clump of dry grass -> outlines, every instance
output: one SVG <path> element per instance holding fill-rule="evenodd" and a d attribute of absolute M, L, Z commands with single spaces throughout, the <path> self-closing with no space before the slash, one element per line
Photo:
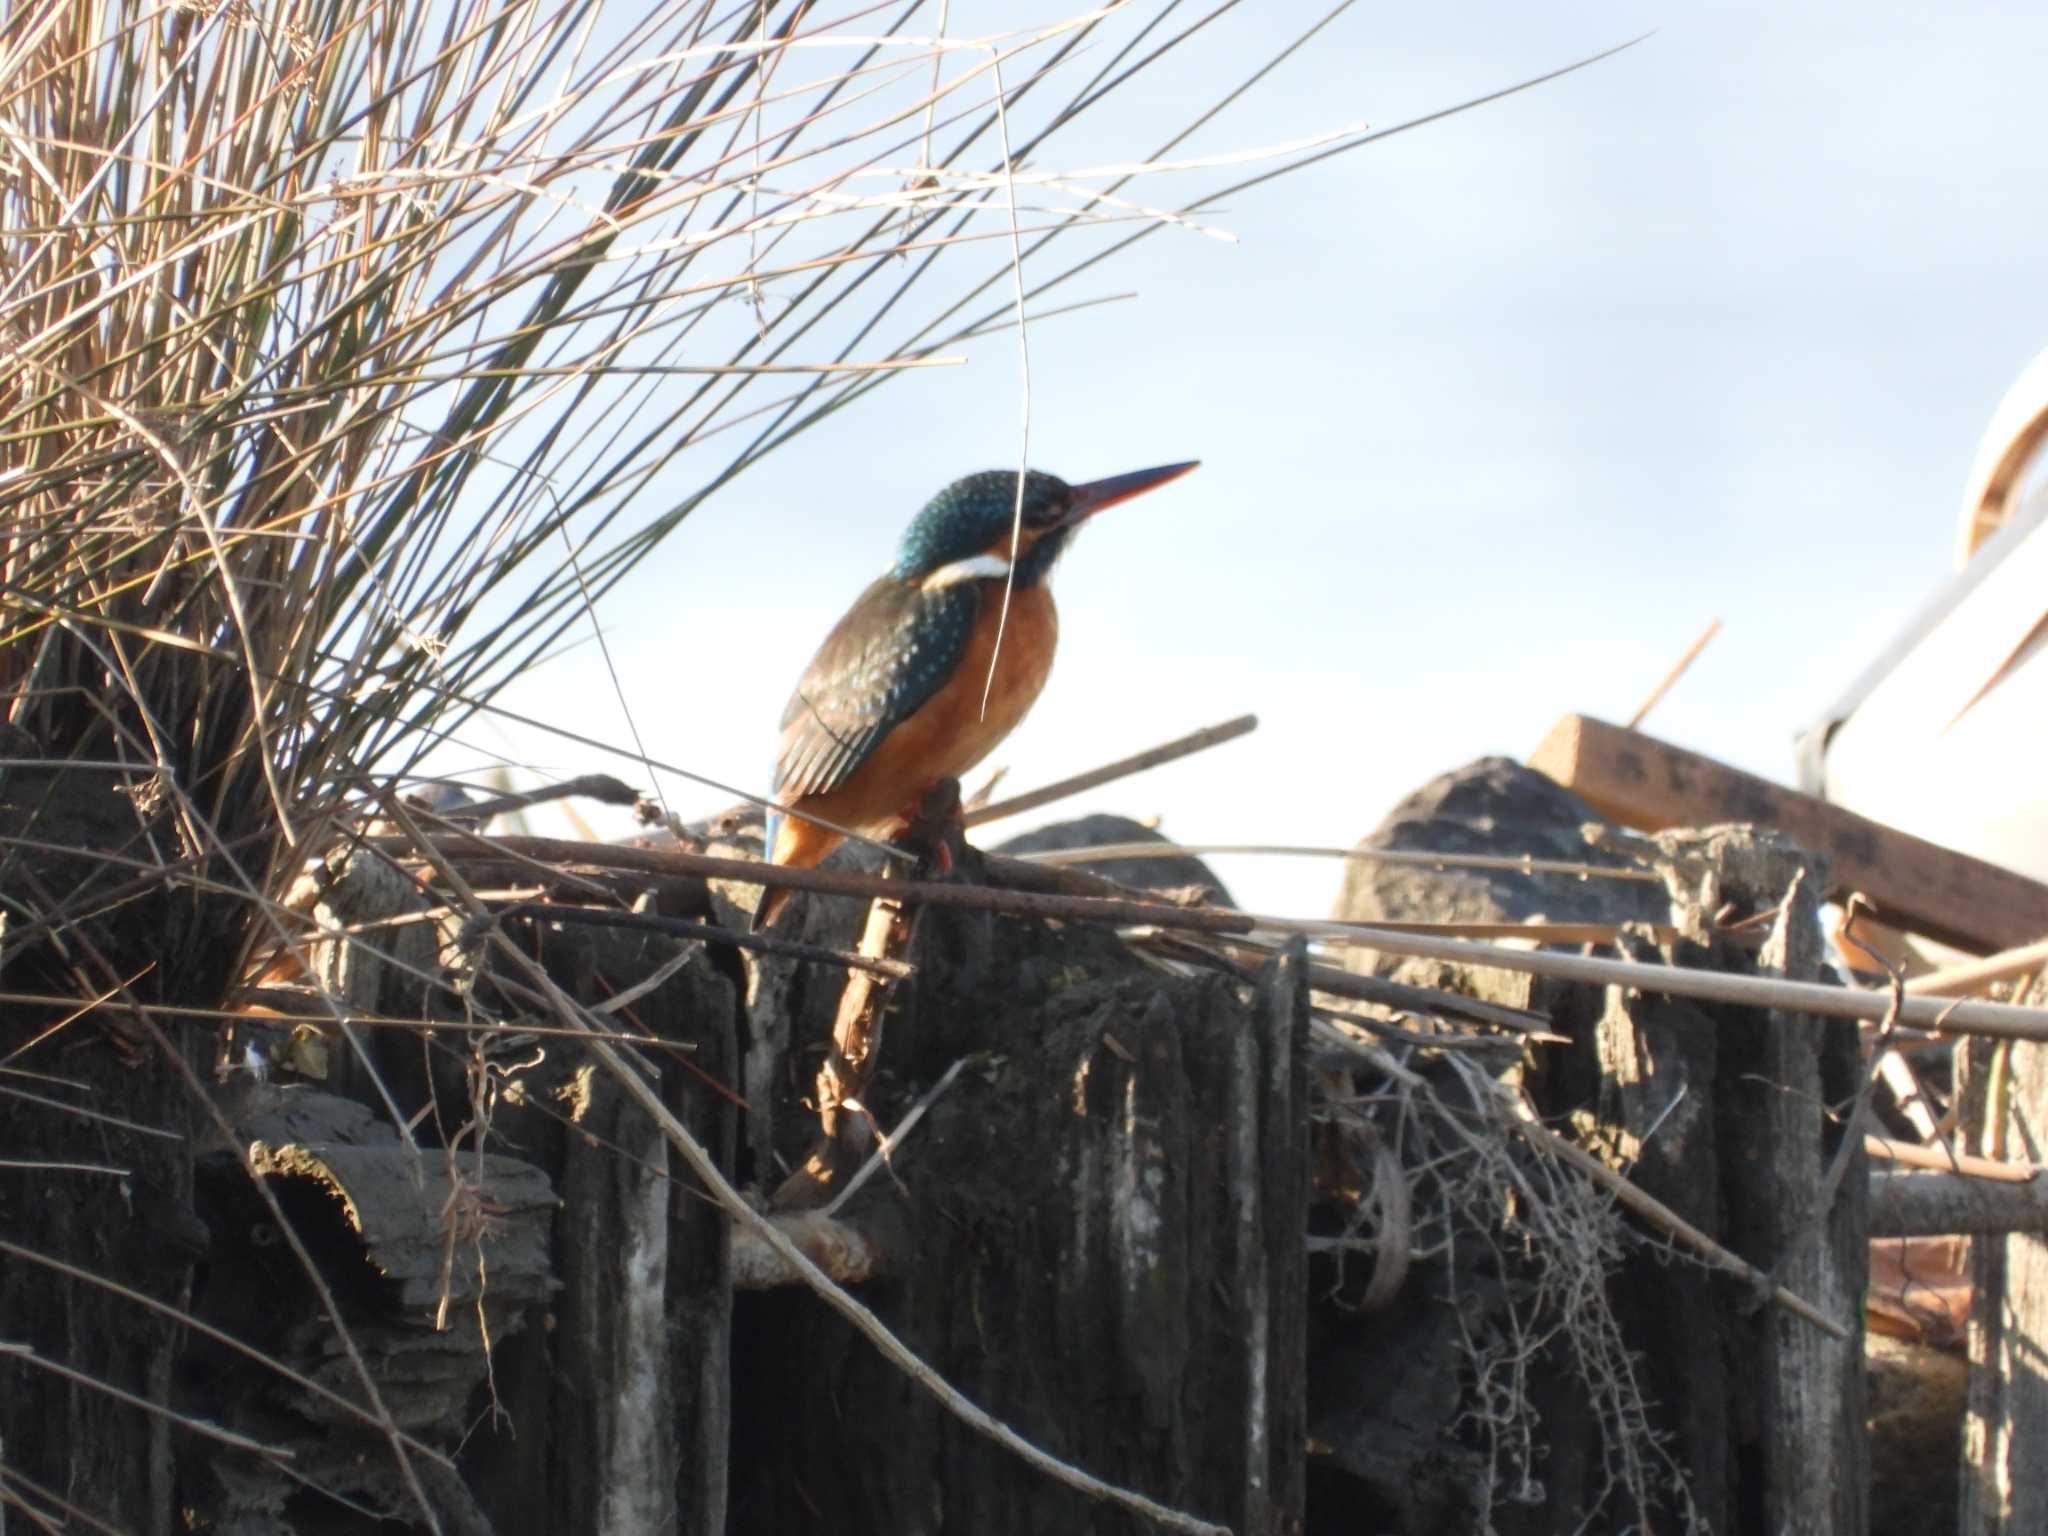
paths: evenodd
<path fill-rule="evenodd" d="M 134 1361 L 166 1374 L 180 1347 L 176 1321 L 124 1310 L 107 1244 L 145 1212 L 186 1213 L 194 1184 L 184 1125 L 235 1140 L 201 1082 L 235 986 L 308 932 L 285 898 L 304 867 L 392 805 L 385 787 L 538 657 L 708 496 L 820 418 L 967 339 L 1023 320 L 1026 304 L 1117 244 L 1173 224 L 1115 199 L 1128 169 L 1070 184 L 1041 170 L 1022 192 L 1012 171 L 1104 98 L 1201 35 L 1205 19 L 1113 7 L 995 38 L 947 40 L 942 6 L 821 14 L 804 0 L 602 6 L 597 0 L 178 0 L 27 0 L 0 13 L 0 713 L 0 1068 L 39 1069 L 93 1027 L 151 1071 L 122 1073 L 94 1050 L 13 1124 L 15 1168 L 55 1183 L 0 1189 L 0 1221 L 27 1251 L 109 1282 L 92 1297 L 0 1271 L 11 1329 L 63 1344 L 63 1362 L 10 1354 L 9 1423 L 58 1422 L 74 1386 L 103 1387 L 136 1413 L 62 1445 L 10 1435 L 5 1501 L 43 1471 L 111 1489 L 106 1514 L 146 1525 L 168 1507 L 127 1474 L 169 1465 L 164 1390 L 132 1391 Z M 364 1401 L 420 1509 L 428 1505 L 370 1371 L 322 1292 Z M 1110 225 L 1064 266 L 1048 265 L 1045 242 Z M 653 489 L 679 469 L 695 489 L 651 507 Z M 315 1267 L 273 1202 L 271 1214 L 316 1289 Z"/>
<path fill-rule="evenodd" d="M 0 1051 L 28 1052 L 102 1001 L 134 1014 L 94 1013 L 140 1055 L 169 1050 L 182 1070 L 155 1102 L 196 1088 L 203 1032 L 177 1045 L 148 1009 L 203 1020 L 264 957 L 302 932 L 284 894 L 306 864 L 393 803 L 383 789 L 552 646 L 705 498 L 820 418 L 964 341 L 1007 326 L 1074 273 L 1276 168 L 1203 189 L 1167 213 L 1118 194 L 1269 68 L 1147 152 L 1082 178 L 1020 168 L 1097 103 L 1199 36 L 1209 18 L 1113 7 L 1000 37 L 948 42 L 920 4 L 821 18 L 807 2 L 447 0 L 421 7 L 356 0 L 29 0 L 0 15 L 0 964 L 10 989 L 40 988 L 49 1006 L 15 1015 Z M 1372 138 L 1353 129 L 1279 153 L 1283 170 Z M 650 513 L 647 492 L 680 466 L 696 489 Z M 1112 225 L 1057 266 L 1046 244 Z M 1315 32 L 1274 39 L 1275 62 Z"/>
<path fill-rule="evenodd" d="M 17 897 L 16 922 L 76 919 L 148 866 L 199 869 L 253 945 L 278 936 L 257 915 L 323 840 L 362 774 L 398 773 L 533 659 L 706 495 L 816 418 L 1003 314 L 961 309 L 1004 273 L 1013 238 L 1128 214 L 1083 195 L 1053 219 L 1010 207 L 1000 170 L 1067 118 L 1136 44 L 1129 36 L 1056 99 L 1045 78 L 1102 24 L 1100 15 L 969 46 L 902 38 L 912 6 L 848 41 L 802 6 L 665 3 L 625 13 L 585 0 L 431 6 L 40 0 L 0 22 L 0 678 L 15 765 L 40 761 L 124 790 L 138 815 L 88 835 L 64 815 L 23 812 L 0 833 L 131 861 L 46 909 Z M 704 467 L 697 494 L 634 523 L 631 500 L 683 454 L 742 423 L 753 433 Z M 980 259 L 977 281 L 951 286 L 937 316 L 902 305 L 952 249 Z M 901 347 L 877 346 L 875 324 L 894 311 L 908 324 Z"/>
<path fill-rule="evenodd" d="M 419 8 L 343 0 L 32 0 L 0 19 L 0 699 L 19 730 L 7 755 L 69 765 L 126 791 L 142 814 L 94 851 L 159 867 L 185 860 L 240 906 L 241 956 L 281 937 L 267 910 L 368 773 L 398 775 L 550 647 L 700 502 L 820 418 L 967 339 L 1023 321 L 1029 304 L 1106 256 L 1241 187 L 1384 135 L 1354 127 L 1264 156 L 1169 162 L 1181 143 L 1322 29 L 1275 37 L 1272 59 L 1142 156 L 1068 174 L 1035 163 L 1094 106 L 1201 38 L 1214 16 L 1110 6 L 991 37 L 956 39 L 920 4 L 822 18 L 810 4 L 455 0 Z M 1137 174 L 1162 169 L 1224 176 L 1169 211 L 1123 195 Z M 645 493 L 680 468 L 696 489 L 650 512 Z M 1045 247 L 1094 231 L 1058 266 Z"/>
<path fill-rule="evenodd" d="M 1665 1517 L 1681 1533 L 1705 1530 L 1693 1498 L 1692 1473 L 1679 1462 L 1647 1392 L 1610 1292 L 1634 1238 L 1613 1201 L 1581 1175 L 1522 1137 L 1532 1112 L 1511 1072 L 1463 1050 L 1444 1050 L 1432 1060 L 1403 1047 L 1409 1066 L 1391 1063 L 1378 1090 L 1343 1099 L 1326 1093 L 1322 1118 L 1353 1146 L 1384 1148 L 1388 1171 L 1368 1184 L 1411 1181 L 1392 1220 L 1384 1206 L 1368 1214 L 1365 1188 L 1350 1192 L 1362 1217 L 1346 1235 L 1323 1242 L 1341 1261 L 1351 1247 L 1374 1259 L 1374 1281 L 1362 1289 L 1345 1282 L 1353 1303 L 1372 1310 L 1392 1300 L 1377 1277 L 1389 1245 L 1400 1245 L 1398 1273 L 1423 1268 L 1455 1332 L 1463 1367 L 1461 1406 L 1448 1431 L 1476 1454 L 1471 1488 L 1477 1528 L 1489 1530 L 1502 1506 L 1550 1507 L 1555 1496 L 1543 1479 L 1551 1431 L 1542 1421 L 1540 1379 L 1561 1379 L 1585 1400 L 1597 1440 L 1598 1472 L 1572 1529 L 1595 1529 L 1605 1521 Z"/>

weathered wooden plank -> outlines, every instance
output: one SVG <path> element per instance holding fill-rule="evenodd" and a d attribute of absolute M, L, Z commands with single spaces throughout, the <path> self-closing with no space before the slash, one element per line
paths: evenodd
<path fill-rule="evenodd" d="M 674 1511 L 676 1479 L 680 1468 L 664 1303 L 669 1261 L 667 1145 L 659 1130 L 610 1080 L 597 1079 L 578 1122 L 588 1135 L 570 1138 L 563 1180 L 562 1294 L 557 1304 L 555 1356 L 559 1382 L 577 1411 L 556 1415 L 552 1449 L 567 1473 L 557 1488 L 557 1530 L 584 1529 L 596 1536 L 628 1536 L 665 1527 Z"/>
<path fill-rule="evenodd" d="M 19 1245 L 90 1272 L 107 1274 L 158 1299 L 183 1304 L 194 1262 L 206 1258 L 212 1239 L 194 1207 L 192 1159 L 187 1148 L 53 1106 L 15 1099 L 0 1111 L 11 1156 L 45 1160 L 50 1172 L 12 1171 L 0 1186 L 0 1233 Z M 171 1536 L 178 1507 L 174 1458 L 197 1437 L 174 1433 L 167 1420 L 38 1367 L 12 1351 L 0 1351 L 0 1451 L 10 1472 L 67 1495 L 83 1515 L 63 1524 L 86 1530 L 94 1523 L 140 1536 Z M 0 1258 L 0 1336 L 54 1362 L 135 1394 L 168 1402 L 174 1362 L 190 1348 L 184 1328 L 109 1291 L 60 1280 L 39 1266 Z M 122 1065 L 110 1049 L 33 1057 L 25 1065 L 49 1069 L 53 1059 L 85 1103 L 136 1125 L 186 1131 L 192 1111 L 179 1075 L 159 1059 L 140 1071 Z M 0 1009 L 0 1054 L 19 1047 L 49 1023 L 28 1009 Z M 129 1179 L 67 1171 L 66 1164 L 134 1170 Z M 33 1529 L 33 1522 L 11 1510 L 8 1531 Z M 197 1070 L 205 1069 L 204 1047 L 192 1045 Z"/>
<path fill-rule="evenodd" d="M 1167 977 L 1100 930 L 933 911 L 920 931 L 917 978 L 902 988 L 872 1109 L 888 1125 L 903 1101 L 965 1057 L 969 1064 L 879 1176 L 849 1201 L 843 1219 L 881 1239 L 896 1260 L 862 1295 L 926 1362 L 1019 1433 L 1090 1473 L 1238 1531 L 1287 1536 L 1303 1520 L 1306 1264 L 1302 1013 L 1270 991 L 1265 1009 L 1226 979 Z M 1142 1521 L 1065 1489 L 945 1413 L 807 1294 L 748 1292 L 737 1298 L 734 1529 L 811 1530 L 823 1511 L 843 1531 L 957 1530 L 1004 1536 L 1059 1530 L 1138 1536 Z M 821 1044 L 830 1013 L 809 1022 Z"/>
<path fill-rule="evenodd" d="M 1257 988 L 1258 1046 L 1263 1068 L 1258 1097 L 1257 1217 L 1261 1232 L 1265 1315 L 1256 1319 L 1260 1356 L 1245 1411 L 1248 1435 L 1244 1511 L 1236 1530 L 1297 1536 L 1305 1524 L 1307 1411 L 1307 1269 L 1304 1236 L 1308 1229 L 1310 1169 L 1307 1063 L 1308 1015 L 1306 940 L 1298 937 L 1267 966 Z"/>
<path fill-rule="evenodd" d="M 563 1201 L 553 1251 L 563 1287 L 548 1306 L 545 1327 L 531 1327 L 499 1354 L 492 1379 L 502 1410 L 479 1423 L 465 1446 L 464 1471 L 483 1499 L 498 1536 L 532 1536 L 561 1531 L 724 1536 L 730 1424 L 730 1259 L 727 1220 L 671 1159 L 661 1128 L 571 1042 L 553 1038 L 527 1058 L 492 1121 L 502 1140 L 556 1171 Z M 651 933 L 577 926 L 541 929 L 547 969 L 578 1000 L 598 1005 L 680 958 L 681 968 L 618 1015 L 620 1029 L 645 1028 L 651 1044 L 638 1058 L 659 1073 L 661 1098 L 728 1168 L 732 1160 L 737 1108 L 722 1085 L 735 1071 L 736 996 L 730 977 L 702 944 Z"/>
<path fill-rule="evenodd" d="M 2042 1340 L 2048 1337 L 2048 1234 L 2031 1231 L 1975 1238 L 1971 1246 L 1972 1310 L 1967 1339 L 1970 1367 L 1958 1536 L 2029 1536 L 2048 1528 L 2048 1406 L 2048 1374 L 2041 1369 Z M 1976 1047 L 1971 1052 L 1971 1075 L 1979 1081 L 1981 1151 L 2002 1156 L 2024 1135 L 2037 1135 L 2048 1106 L 2048 1046 L 2019 1042 L 2007 1047 Z"/>
<path fill-rule="evenodd" d="M 1560 720 L 1529 758 L 1527 764 L 1575 792 L 1605 816 L 1643 830 L 1744 821 L 1779 830 L 1828 859 L 1834 876 L 1829 896 L 1860 890 L 1894 924 L 1976 952 L 2020 946 L 2048 934 L 2048 887 L 1979 859 L 1947 849 L 1668 743 L 1584 716 L 1570 715 Z"/>
<path fill-rule="evenodd" d="M 1850 1328 L 1843 1340 L 1719 1278 L 1651 1270 L 1634 1256 L 1616 1284 L 1616 1308 L 1656 1406 L 1653 1422 L 1668 1423 L 1690 1481 L 1694 1512 L 1713 1526 L 1818 1536 L 1865 1529 L 1869 1472 L 1864 1437 L 1861 1301 L 1867 1260 L 1866 1161 L 1828 1108 L 1849 1101 L 1862 1078 L 1854 1026 L 1812 1015 L 1607 990 L 1590 1028 L 1585 990 L 1558 988 L 1548 996 L 1555 1027 L 1579 1040 L 1575 1062 L 1542 1087 L 1556 1112 L 1573 1104 L 1573 1073 L 1591 1067 L 1598 1075 L 1588 1127 L 1629 1170 L 1631 1182 L 1665 1201 L 1779 1286 Z M 1776 834 L 1703 838 L 1700 854 L 1711 857 L 1716 892 L 1747 910 L 1779 910 L 1768 942 L 1754 959 L 1731 944 L 1689 942 L 1671 955 L 1685 963 L 1811 982 L 1822 969 L 1815 875 L 1807 855 Z M 1704 937 L 1704 915 L 1694 909 L 1681 926 Z M 1655 1511 L 1641 1511 L 1642 1524 L 1662 1528 Z"/>
<path fill-rule="evenodd" d="M 1570 1078 L 1590 1068 L 1596 1149 L 1626 1168 L 1630 1181 L 1702 1231 L 1723 1235 L 1727 1149 L 1717 1122 L 1719 1030 L 1692 1001 L 1612 986 L 1599 988 L 1552 983 L 1538 994 L 1550 1007 L 1554 1031 L 1574 1037 L 1576 1048 L 1551 1064 L 1557 1078 L 1540 1086 L 1562 1108 L 1582 1101 Z M 1675 1264 L 1655 1248 L 1630 1252 L 1612 1288 L 1617 1319 L 1639 1362 L 1643 1391 L 1688 1483 L 1687 1498 L 1702 1527 L 1717 1532 L 1738 1528 L 1730 1512 L 1739 1505 L 1737 1450 L 1730 1432 L 1745 1370 L 1747 1332 L 1730 1315 L 1731 1282 L 1704 1264 Z M 1607 1463 L 1598 1450 L 1604 1432 L 1581 1391 L 1566 1395 L 1554 1387 L 1556 1434 L 1576 1439 L 1576 1454 L 1545 1474 L 1562 1510 L 1581 1511 L 1596 1497 Z M 1672 1488 L 1654 1488 L 1652 1509 L 1617 1509 L 1610 1529 L 1684 1530 L 1683 1504 Z M 1627 958 L 1660 963 L 1668 957 L 1645 938 L 1633 935 L 1618 946 Z M 1543 1513 L 1532 1511 L 1513 1528 L 1531 1533 L 1546 1529 Z M 1568 1465 L 1578 1476 L 1568 1485 L 1560 1474 Z"/>
<path fill-rule="evenodd" d="M 1775 1010 L 1723 1041 L 1722 1088 L 1741 1116 L 1742 1155 L 1727 1162 L 1731 1203 L 1747 1211 L 1762 1242 L 1746 1255 L 1782 1284 L 1832 1316 L 1852 1320 L 1851 1339 L 1839 1342 L 1774 1308 L 1759 1314 L 1762 1419 L 1759 1437 L 1767 1528 L 1784 1536 L 1830 1536 L 1867 1529 L 1869 1470 L 1864 1424 L 1863 1332 L 1859 1307 L 1867 1276 L 1866 1164 L 1860 1141 L 1844 1148 L 1842 1127 L 1831 1120 L 1827 1106 L 1848 1101 L 1858 1086 L 1860 1060 L 1853 1025 Z M 1818 897 L 1810 880 L 1794 879 L 1758 963 L 1760 971 L 1802 981 L 1818 980 L 1823 963 Z M 1754 906 L 1768 903 L 1773 892 L 1757 888 L 1743 893 Z M 1838 1156 L 1846 1158 L 1839 1184 L 1829 1181 Z M 1745 1044 L 1755 1053 L 1747 1064 L 1736 1055 Z"/>

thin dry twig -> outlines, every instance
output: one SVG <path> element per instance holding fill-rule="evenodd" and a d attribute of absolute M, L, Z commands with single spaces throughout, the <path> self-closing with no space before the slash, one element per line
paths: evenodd
<path fill-rule="evenodd" d="M 1010 138 L 1009 122 L 999 56 L 992 57 L 995 114 L 998 126 L 1003 183 L 1008 214 L 1009 251 L 1020 374 L 1020 443 L 1012 512 L 1010 558 L 1006 565 L 995 634 L 980 703 L 980 713 L 984 719 L 994 685 L 1014 594 L 1016 558 L 1022 545 L 1024 499 L 1030 466 L 1032 383 L 1022 246 L 1015 190 L 1015 157 Z"/>
<path fill-rule="evenodd" d="M 20 1261 L 35 1264 L 82 1283 L 91 1285 L 171 1320 L 239 1354 L 373 1428 L 380 1426 L 377 1414 L 270 1355 L 182 1309 L 98 1273 L 0 1238 L 0 1252 Z M 409 1435 L 401 1433 L 408 1447 L 422 1456 L 452 1467 L 454 1462 L 443 1453 Z"/>
<path fill-rule="evenodd" d="M 21 1171 L 54 1172 L 72 1172 L 104 1175 L 125 1178 L 133 1178 L 133 1170 L 103 1165 L 34 1159 L 0 1158 L 0 1168 Z"/>
<path fill-rule="evenodd" d="M 979 886 L 910 881 L 893 886 L 906 900 L 1031 917 L 1155 926 L 1221 934 L 1244 934 L 1257 930 L 1298 934 L 1344 946 L 1758 1007 L 1878 1021 L 1888 1014 L 1888 1002 L 1872 994 L 1836 986 L 1745 976 L 1398 932 L 1376 926 L 1087 897 L 1068 897 Z M 885 889 L 880 878 L 851 871 L 803 869 L 661 849 L 610 848 L 551 839 L 443 835 L 430 840 L 438 851 L 458 857 L 485 857 L 508 849 L 537 860 L 582 863 L 661 874 L 681 874 L 867 898 Z M 2048 1041 L 2048 1010 L 2000 1004 L 1907 996 L 1898 1014 L 1901 1024 L 1938 1032 Z M 401 843 L 390 842 L 389 852 L 406 852 Z"/>
<path fill-rule="evenodd" d="M 917 972 L 912 963 L 887 957 L 840 950 L 763 934 L 744 933 L 723 926 L 649 913 L 622 911 L 610 908 L 521 900 L 499 910 L 499 917 L 533 917 L 544 921 L 658 933 L 779 956 L 802 962 L 825 964 L 861 972 L 892 981 L 907 979 Z"/>
<path fill-rule="evenodd" d="M 596 773 L 525 791 L 495 795 L 442 812 L 452 820 L 485 822 L 497 816 L 566 798 L 583 798 L 615 806 L 635 807 L 641 800 L 641 792 L 611 775 Z"/>
<path fill-rule="evenodd" d="M 540 863 L 565 862 L 662 875 L 684 875 L 859 898 L 895 893 L 910 901 L 1029 916 L 1148 923 L 1218 932 L 1250 932 L 1256 921 L 1243 914 L 1215 909 L 1189 909 L 1161 902 L 1065 896 L 932 881 L 896 881 L 851 870 L 807 869 L 665 849 L 597 845 L 537 837 L 433 834 L 420 847 L 452 859 L 489 858 L 509 853 Z M 376 847 L 400 858 L 415 850 L 404 839 L 375 839 Z"/>
<path fill-rule="evenodd" d="M 2041 1172 L 2039 1166 L 2028 1161 L 1997 1159 L 1957 1152 L 1945 1142 L 1930 1146 L 1898 1141 L 1881 1134 L 1868 1134 L 1863 1143 L 1868 1156 L 1914 1168 L 1952 1173 L 1962 1176 L 1998 1182 L 2029 1183 Z"/>
<path fill-rule="evenodd" d="M 121 1117 L 94 1110 L 8 1085 L 0 1084 L 0 1095 L 30 1103 L 64 1114 L 115 1126 L 139 1135 L 180 1143 L 186 1139 L 181 1133 L 158 1127 L 144 1125 Z"/>
<path fill-rule="evenodd" d="M 1311 990 L 1392 1008 L 1427 1014 L 1440 1014 L 1494 1026 L 1519 1034 L 1539 1033 L 1549 1027 L 1549 1016 L 1533 1010 L 1514 1008 L 1448 991 L 1419 986 L 1321 964 L 1309 964 L 1303 973 Z M 1264 961 L 1282 952 L 1281 945 L 1234 937 L 1207 939 L 1181 934 L 1163 933 L 1144 937 L 1168 953 L 1213 964 L 1227 965 L 1240 980 L 1251 981 L 1257 968 L 1235 957 L 1246 952 Z"/>
<path fill-rule="evenodd" d="M 38 1353 L 27 1343 L 0 1340 L 0 1355 L 23 1362 L 110 1397 L 140 1411 L 159 1417 L 180 1428 L 238 1450 L 279 1462 L 291 1460 L 293 1453 L 288 1449 L 269 1445 L 207 1421 L 183 1413 Z"/>
<path fill-rule="evenodd" d="M 1193 843 L 1163 841 L 1119 843 L 1011 854 L 1016 859 L 1052 865 L 1086 864 L 1183 856 L 1251 855 L 1324 858 L 1425 868 L 1435 870 L 1462 868 L 1498 870 L 1528 875 L 1557 874 L 1582 879 L 1609 878 L 1661 884 L 1663 875 L 1653 870 L 1538 858 L 1534 856 L 1455 854 L 1366 847 L 1342 848 L 1306 845 Z"/>
<path fill-rule="evenodd" d="M 1825 984 L 1746 976 L 1545 951 L 1523 951 L 1495 945 L 1318 922 L 1290 925 L 1325 940 L 1386 953 L 1444 960 L 1555 978 L 1765 1008 L 1879 1022 L 1890 1012 L 1889 1000 L 1871 993 Z M 1981 1035 L 1997 1038 L 2048 1040 L 2048 1010 L 1989 1003 L 1951 1002 L 1908 995 L 1898 1012 L 1901 1023 L 1942 1033 Z"/>
<path fill-rule="evenodd" d="M 1931 997 L 1962 996 L 1980 992 L 1999 982 L 2027 976 L 2048 965 L 2048 939 L 1910 978 L 1904 983 L 1908 994 Z"/>
<path fill-rule="evenodd" d="M 1688 670 L 1722 627 L 1722 621 L 1716 617 L 1691 644 L 1661 681 L 1656 685 L 1628 722 L 1628 730 L 1637 729 L 1655 707 Z"/>
<path fill-rule="evenodd" d="M 152 1003 L 151 1013 L 168 1018 L 186 1018 L 220 1023 L 301 1024 L 327 1026 L 333 1019 L 314 990 L 292 991 L 277 988 L 247 988 L 238 1006 L 219 1008 Z M 399 1018 L 344 1011 L 342 1017 L 352 1027 L 463 1034 L 507 1035 L 512 1033 L 584 1039 L 590 1032 L 527 1021 Z M 66 995 L 0 991 L 0 1002 L 63 1007 L 76 1002 Z M 642 1034 L 611 1033 L 603 1038 L 630 1044 L 660 1043 L 671 1049 L 688 1048 L 690 1042 L 664 1041 Z M 110 1001 L 86 1012 L 113 1008 Z"/>
<path fill-rule="evenodd" d="M 876 1170 L 888 1163 L 927 1112 L 949 1089 L 972 1057 L 961 1057 L 912 1105 L 889 1133 L 879 1139 L 873 1152 L 820 1213 L 827 1218 L 834 1217 L 872 1177 Z"/>
<path fill-rule="evenodd" d="M 970 828 L 1032 810 L 1068 797 L 1234 740 L 1257 728 L 1257 716 L 1246 714 L 1132 755 L 1008 799 L 968 810 L 963 821 Z"/>

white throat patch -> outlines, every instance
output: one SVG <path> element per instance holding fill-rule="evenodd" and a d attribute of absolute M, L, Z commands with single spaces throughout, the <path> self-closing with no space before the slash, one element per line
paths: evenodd
<path fill-rule="evenodd" d="M 952 562 L 938 568 L 922 579 L 919 585 L 922 590 L 933 591 L 966 581 L 980 579 L 1002 579 L 1010 573 L 1010 562 L 1000 555 L 985 552 L 969 558 Z"/>

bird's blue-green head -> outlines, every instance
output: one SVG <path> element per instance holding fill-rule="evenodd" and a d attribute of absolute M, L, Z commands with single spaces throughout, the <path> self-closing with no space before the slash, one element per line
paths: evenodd
<path fill-rule="evenodd" d="M 903 535 L 893 574 L 906 583 L 935 586 L 968 579 L 1005 579 L 1014 563 L 1014 583 L 1022 588 L 1043 581 L 1079 524 L 1094 513 L 1160 486 L 1198 466 L 1192 461 L 1073 486 L 1042 470 L 1024 473 L 1020 507 L 1016 470 L 988 470 L 958 479 L 935 496 L 915 517 Z"/>

